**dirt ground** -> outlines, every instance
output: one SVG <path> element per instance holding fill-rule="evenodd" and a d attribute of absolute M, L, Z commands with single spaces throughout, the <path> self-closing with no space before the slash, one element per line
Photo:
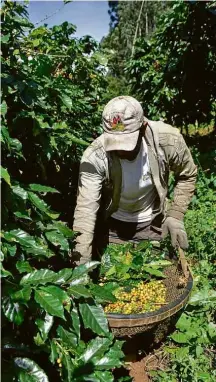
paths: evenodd
<path fill-rule="evenodd" d="M 132 354 L 128 354 L 126 358 L 126 365 L 129 372 L 129 375 L 133 378 L 133 382 L 150 382 L 151 380 L 149 372 L 155 370 L 155 371 L 159 370 L 164 371 L 168 366 L 169 360 L 168 355 L 164 353 L 163 348 L 163 344 L 161 347 L 154 352 L 147 355 L 140 356 L 138 355 Z"/>

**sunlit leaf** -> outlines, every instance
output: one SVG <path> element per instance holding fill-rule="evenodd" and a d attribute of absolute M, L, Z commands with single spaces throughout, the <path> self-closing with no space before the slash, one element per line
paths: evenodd
<path fill-rule="evenodd" d="M 36 270 L 24 276 L 23 277 L 20 282 L 21 285 L 32 285 L 47 284 L 47 283 L 55 281 L 56 277 L 56 273 L 48 269 L 39 269 L 41 270 Z"/>
<path fill-rule="evenodd" d="M 100 306 L 92 305 L 85 303 L 80 303 L 79 306 L 80 313 L 85 327 L 90 329 L 95 333 L 99 335 L 105 336 L 109 332 L 108 323 L 102 307 Z"/>
<path fill-rule="evenodd" d="M 54 318 L 53 316 L 46 313 L 44 319 L 36 319 L 36 321 L 35 322 L 38 327 L 41 337 L 41 338 L 44 342 L 46 340 L 54 322 Z"/>
<path fill-rule="evenodd" d="M 24 309 L 22 305 L 20 303 L 12 301 L 9 297 L 6 297 L 2 299 L 2 309 L 5 315 L 8 319 L 9 321 L 15 323 L 13 324 L 20 325 L 24 320 Z"/>
<path fill-rule="evenodd" d="M 87 362 L 91 361 L 91 359 L 97 356 L 98 356 L 102 357 L 104 354 L 109 348 L 112 342 L 109 338 L 103 338 L 97 337 L 89 342 L 85 351 L 80 358 L 83 362 L 87 363 Z"/>
<path fill-rule="evenodd" d="M 29 287 L 25 287 L 21 289 L 20 290 L 15 292 L 11 294 L 11 299 L 15 301 L 26 302 L 30 299 L 31 295 L 31 288 Z"/>
<path fill-rule="evenodd" d="M 52 187 L 42 185 L 38 184 L 30 184 L 29 183 L 28 188 L 31 190 L 35 192 L 50 193 L 59 193 L 59 191 Z"/>
<path fill-rule="evenodd" d="M 180 333 L 175 333 L 171 335 L 171 337 L 175 342 L 185 344 L 183 343 L 188 343 L 188 339 L 189 340 L 186 334 L 182 333 L 178 332 Z"/>
<path fill-rule="evenodd" d="M 93 297 L 92 296 L 88 289 L 85 286 L 81 285 L 77 285 L 75 286 L 70 286 L 70 288 L 68 288 L 68 293 L 73 296 L 73 297 L 78 299 L 82 297 L 89 298 Z"/>
<path fill-rule="evenodd" d="M 66 238 L 58 231 L 47 231 L 45 234 L 46 237 L 49 242 L 55 246 L 60 247 L 60 249 L 65 250 L 63 251 L 68 251 L 69 249 L 69 244 Z"/>
<path fill-rule="evenodd" d="M 62 327 L 63 326 L 58 326 L 57 331 L 58 336 L 60 337 L 64 344 L 75 349 L 76 349 L 77 345 L 77 337 L 75 333 L 71 332 L 70 332 Z"/>
<path fill-rule="evenodd" d="M 20 273 L 24 273 L 26 272 L 30 273 L 34 270 L 33 269 L 29 263 L 28 261 L 17 261 L 16 263 L 16 267 L 19 272 Z"/>
<path fill-rule="evenodd" d="M 28 195 L 26 190 L 24 190 L 21 186 L 17 185 L 16 186 L 12 186 L 12 189 L 13 193 L 22 199 L 25 200 L 27 199 L 27 195 Z"/>
<path fill-rule="evenodd" d="M 1 179 L 4 179 L 6 183 L 10 186 L 11 186 L 10 176 L 7 170 L 8 169 L 6 169 L 1 166 L 0 167 L 0 173 Z"/>
<path fill-rule="evenodd" d="M 14 359 L 15 364 L 21 369 L 23 369 L 23 373 L 22 371 L 21 374 L 20 381 L 23 382 L 49 382 L 48 378 L 43 369 L 40 368 L 37 363 L 32 360 L 28 358 L 20 358 L 18 357 Z"/>
<path fill-rule="evenodd" d="M 59 317 L 64 319 L 64 310 L 63 305 L 58 298 L 55 297 L 55 295 L 41 289 L 37 289 L 36 291 L 35 289 L 35 300 L 48 314 Z"/>
<path fill-rule="evenodd" d="M 30 200 L 36 208 L 43 212 L 44 213 L 48 216 L 53 219 L 57 219 L 59 216 L 60 215 L 56 213 L 51 211 L 46 203 L 34 193 L 32 192 L 28 192 L 28 195 Z"/>

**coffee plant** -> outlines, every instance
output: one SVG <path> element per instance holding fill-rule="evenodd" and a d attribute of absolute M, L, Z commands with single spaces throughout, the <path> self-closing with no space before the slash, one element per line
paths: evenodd
<path fill-rule="evenodd" d="M 20 2 L 4 1 L 1 11 L 2 21 L 2 42 L 1 137 L 2 159 L 1 173 L 3 202 L 2 207 L 1 261 L 2 297 L 2 381 L 34 382 L 59 381 L 90 381 L 94 382 L 129 381 L 127 377 L 116 378 L 115 371 L 123 365 L 122 341 L 116 340 L 110 332 L 102 306 L 116 301 L 112 292 L 94 284 L 92 275 L 100 264 L 94 261 L 75 268 L 73 262 L 73 250 L 76 234 L 70 229 L 76 197 L 79 160 L 84 148 L 101 132 L 101 114 L 104 104 L 117 90 L 108 83 L 104 64 L 106 60 L 95 41 L 89 35 L 79 39 L 73 37 L 76 27 L 68 22 L 49 28 L 45 25 L 35 28 L 29 21 L 26 5 Z M 165 351 L 170 357 L 169 369 L 152 375 L 153 380 L 162 382 L 199 381 L 213 382 L 215 378 L 215 264 L 216 260 L 215 235 L 215 176 L 212 171 L 206 174 L 199 165 L 198 156 L 195 151 L 194 157 L 200 167 L 196 191 L 185 221 L 190 246 L 187 255 L 194 274 L 195 286 L 190 302 L 165 346 Z M 190 121 L 186 102 L 183 115 L 176 106 L 182 100 L 182 91 L 178 92 L 180 76 L 176 79 L 174 89 L 171 82 L 164 88 L 164 78 L 175 80 L 172 72 L 180 68 L 184 51 L 189 52 L 192 43 L 188 42 L 179 46 L 166 68 L 163 51 L 159 64 L 156 59 L 158 41 L 163 41 L 162 47 L 166 50 L 169 38 L 178 15 L 179 22 L 175 35 L 179 38 L 181 25 L 185 25 L 188 16 L 184 2 L 177 2 L 173 10 L 174 19 L 164 18 L 164 38 L 162 23 L 152 42 L 138 44 L 134 58 L 128 63 L 131 81 L 138 97 L 144 82 L 143 98 L 148 108 L 149 116 L 157 116 L 157 106 L 162 104 L 159 114 L 175 121 Z M 207 36 L 211 44 L 207 68 L 209 96 L 207 105 L 208 121 L 215 115 L 212 100 L 213 84 L 211 75 L 215 65 L 211 54 L 213 44 L 210 21 L 199 35 L 204 38 L 200 46 L 204 47 Z M 196 95 L 196 101 L 203 121 L 202 102 Z M 211 22 L 207 3 L 196 7 L 204 7 Z M 173 183 L 171 178 L 170 189 L 172 195 Z M 208 162 L 214 162 L 213 154 Z M 197 23 L 192 31 L 197 31 Z"/>
<path fill-rule="evenodd" d="M 50 380 L 73 381 L 113 381 L 112 370 L 121 366 L 123 355 L 121 350 L 122 342 L 115 340 L 109 331 L 107 321 L 100 303 L 104 296 L 98 297 L 91 285 L 88 273 L 99 264 L 94 262 L 73 269 L 71 258 L 73 247 L 74 233 L 59 217 L 65 217 L 67 197 L 73 207 L 73 188 L 76 181 L 76 164 L 83 149 L 99 131 L 100 111 L 100 100 L 105 82 L 96 43 L 89 37 L 78 40 L 72 38 L 75 27 L 68 23 L 50 29 L 45 26 L 34 29 L 28 20 L 26 7 L 20 3 L 5 1 L 2 10 L 2 100 L 1 107 L 2 129 L 1 141 L 2 145 L 2 164 L 1 173 L 4 202 L 2 208 L 2 236 L 1 259 L 2 293 L 2 378 L 6 381 L 46 381 Z M 58 212 L 52 210 L 51 204 L 57 206 Z"/>

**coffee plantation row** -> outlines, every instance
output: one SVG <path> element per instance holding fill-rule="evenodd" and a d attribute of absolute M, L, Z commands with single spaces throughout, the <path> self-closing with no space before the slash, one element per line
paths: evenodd
<path fill-rule="evenodd" d="M 124 366 L 123 341 L 117 340 L 110 331 L 102 305 L 113 302 L 113 296 L 91 281 L 92 271 L 99 268 L 100 263 L 93 261 L 75 268 L 73 262 L 73 250 L 76 235 L 71 229 L 76 198 L 79 161 L 82 152 L 101 131 L 101 112 L 109 94 L 104 52 L 90 36 L 79 39 L 72 38 L 76 27 L 68 22 L 50 28 L 43 26 L 36 28 L 29 21 L 26 5 L 19 2 L 5 1 L 2 7 L 2 52 L 1 59 L 2 71 L 1 132 L 2 162 L 1 172 L 3 201 L 2 205 L 1 262 L 2 290 L 2 381 L 38 382 L 55 381 L 90 381 L 94 382 L 131 381 L 129 376 L 116 376 L 116 370 Z M 169 354 L 170 361 L 168 370 L 152 372 L 152 381 L 168 382 L 191 381 L 214 381 L 216 376 L 215 367 L 215 349 L 216 332 L 214 312 L 216 306 L 215 277 L 216 256 L 215 219 L 216 196 L 213 190 L 216 182 L 207 157 L 192 147 L 195 160 L 199 168 L 199 173 L 196 192 L 186 216 L 186 224 L 190 245 L 187 256 L 194 273 L 195 287 L 190 301 L 172 334 L 163 348 L 164 354 Z M 202 161 L 211 169 L 206 173 L 202 168 Z M 174 184 L 170 179 L 170 194 Z"/>

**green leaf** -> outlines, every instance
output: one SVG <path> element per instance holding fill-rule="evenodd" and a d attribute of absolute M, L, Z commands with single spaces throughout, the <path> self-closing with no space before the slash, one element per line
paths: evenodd
<path fill-rule="evenodd" d="M 32 28 L 33 26 L 29 21 L 27 18 L 19 16 L 13 16 L 13 22 L 19 23 L 17 24 L 20 25 L 16 27 L 19 28 L 21 26 L 25 27 L 29 27 Z"/>
<path fill-rule="evenodd" d="M 88 147 L 89 145 L 90 144 L 85 141 L 81 139 L 76 138 L 76 137 L 71 134 L 70 133 L 70 138 L 71 142 L 84 146 Z"/>
<path fill-rule="evenodd" d="M 175 355 L 180 362 L 182 362 L 188 358 L 190 348 L 189 350 L 189 346 L 182 346 L 184 347 L 180 347 L 176 349 L 175 350 Z"/>
<path fill-rule="evenodd" d="M 75 305 L 74 305 L 71 311 L 71 315 L 72 323 L 73 328 L 76 334 L 78 339 L 80 339 L 80 320 L 78 311 Z"/>
<path fill-rule="evenodd" d="M 213 341 L 211 342 L 215 342 L 216 338 L 216 326 L 213 322 L 209 322 L 207 330 L 210 337 Z"/>
<path fill-rule="evenodd" d="M 165 278 L 166 277 L 160 270 L 145 266 L 144 265 L 142 269 L 145 271 L 145 272 L 150 274 L 151 275 L 162 278 Z"/>
<path fill-rule="evenodd" d="M 67 345 L 73 349 L 76 349 L 77 345 L 77 337 L 75 333 L 70 332 L 66 330 L 61 326 L 58 326 L 57 331 L 58 336 L 59 336 L 65 345 Z"/>
<path fill-rule="evenodd" d="M 92 305 L 85 303 L 80 303 L 79 305 L 79 309 L 85 328 L 89 328 L 90 329 L 95 333 L 99 335 L 104 336 L 108 334 L 109 332 L 108 323 L 102 307 L 98 305 L 99 306 Z"/>
<path fill-rule="evenodd" d="M 136 247 L 136 252 L 144 250 L 149 249 L 151 246 L 149 242 L 150 241 L 144 240 L 140 242 Z"/>
<path fill-rule="evenodd" d="M 26 287 L 22 288 L 22 289 L 11 294 L 11 299 L 15 301 L 27 302 L 30 299 L 31 295 L 31 288 L 29 287 Z"/>
<path fill-rule="evenodd" d="M 90 361 L 95 357 L 98 356 L 102 357 L 104 354 L 109 348 L 112 342 L 109 338 L 103 338 L 97 337 L 89 342 L 85 351 L 80 358 L 84 363 L 88 363 Z"/>
<path fill-rule="evenodd" d="M 43 369 L 40 368 L 37 363 L 36 363 L 32 360 L 28 358 L 20 358 L 18 357 L 14 359 L 15 364 L 20 368 L 24 370 L 21 375 L 21 382 L 49 382 L 48 378 Z"/>
<path fill-rule="evenodd" d="M 0 171 L 1 179 L 5 179 L 4 180 L 10 187 L 11 185 L 10 176 L 7 170 L 8 169 L 6 169 L 1 166 L 0 167 Z"/>
<path fill-rule="evenodd" d="M 64 381 L 68 382 L 72 382 L 73 380 L 74 365 L 73 365 L 72 361 L 71 356 L 64 352 L 62 355 L 62 363 L 65 369 L 67 376 L 64 380 Z"/>
<path fill-rule="evenodd" d="M 50 243 L 57 247 L 59 246 L 62 249 L 60 250 L 69 251 L 69 244 L 67 240 L 60 232 L 56 231 L 47 231 L 45 234 L 46 237 Z"/>
<path fill-rule="evenodd" d="M 75 285 L 77 286 L 72 286 L 69 288 L 68 289 L 68 293 L 74 297 L 75 298 L 79 299 L 80 297 L 91 298 L 92 296 L 89 291 L 85 286 L 81 285 Z"/>
<path fill-rule="evenodd" d="M 8 243 L 6 243 L 6 246 L 5 244 L 7 251 L 7 252 L 11 257 L 12 255 L 12 257 L 16 255 L 17 247 L 16 245 L 12 245 Z"/>
<path fill-rule="evenodd" d="M 72 274 L 72 269 L 70 268 L 65 268 L 63 269 L 57 273 L 56 280 L 55 279 L 55 284 L 64 284 L 70 281 L 67 281 L 71 278 Z"/>
<path fill-rule="evenodd" d="M 164 267 L 172 265 L 172 262 L 167 260 L 160 260 L 158 261 L 153 261 L 147 265 L 150 267 Z"/>
<path fill-rule="evenodd" d="M 99 300 L 107 302 L 115 302 L 117 300 L 116 298 L 112 293 L 112 292 L 99 285 L 93 284 L 91 287 L 91 291 L 94 296 L 98 298 L 99 298 Z"/>
<path fill-rule="evenodd" d="M 201 355 L 202 353 L 203 355 L 204 350 L 201 345 L 197 345 L 196 348 L 196 355 L 198 359 Z"/>
<path fill-rule="evenodd" d="M 12 189 L 13 193 L 25 201 L 26 200 L 28 195 L 26 190 L 25 190 L 21 187 L 18 185 L 14 186 L 12 186 Z"/>
<path fill-rule="evenodd" d="M 16 263 L 16 267 L 19 272 L 19 273 L 23 273 L 27 272 L 29 273 L 33 271 L 33 269 L 29 263 L 28 261 L 17 261 Z"/>
<path fill-rule="evenodd" d="M 56 280 L 56 273 L 50 270 L 46 269 L 39 269 L 41 270 L 36 270 L 24 276 L 23 277 L 20 282 L 21 285 L 34 285 L 45 284 L 50 283 Z"/>
<path fill-rule="evenodd" d="M 8 232 L 4 232 L 3 236 L 7 241 L 12 242 L 17 242 L 22 246 L 22 250 L 26 251 L 27 253 L 34 254 L 37 256 L 41 255 L 46 257 L 50 257 L 54 255 L 51 251 L 48 250 L 48 248 L 37 243 L 34 237 L 30 235 L 26 232 L 22 230 L 18 229 L 16 230 L 12 230 Z"/>
<path fill-rule="evenodd" d="M 65 94 L 61 94 L 61 95 L 60 97 L 65 106 L 70 110 L 72 107 L 72 97 L 69 97 L 69 96 Z"/>
<path fill-rule="evenodd" d="M 35 322 L 38 327 L 41 337 L 42 341 L 46 341 L 46 340 L 48 337 L 49 332 L 52 327 L 54 320 L 53 316 L 50 315 L 46 313 L 45 317 L 42 321 L 42 319 L 36 319 L 36 321 Z"/>
<path fill-rule="evenodd" d="M 110 351 L 103 357 L 96 357 L 98 358 L 94 360 L 95 369 L 98 370 L 111 369 L 118 368 L 122 366 L 122 362 L 120 361 L 118 357 L 115 356 L 115 353 L 113 354 L 110 349 Z"/>
<path fill-rule="evenodd" d="M 20 325 L 24 320 L 24 313 L 23 306 L 21 305 L 17 302 L 12 301 L 9 297 L 6 297 L 2 299 L 2 309 L 5 315 L 9 321 L 16 324 L 16 325 Z"/>
<path fill-rule="evenodd" d="M 7 43 L 8 42 L 10 38 L 10 34 L 6 34 L 8 35 L 3 35 L 1 38 L 1 42 L 3 43 Z"/>
<path fill-rule="evenodd" d="M 178 321 L 177 320 L 176 328 L 180 330 L 181 331 L 186 331 L 190 329 L 191 324 L 191 320 L 187 315 L 183 313 L 180 317 Z"/>
<path fill-rule="evenodd" d="M 72 269 L 68 268 L 64 268 L 66 269 L 63 269 L 57 273 L 54 272 L 48 269 L 44 269 L 36 270 L 24 276 L 21 280 L 21 285 L 28 284 L 35 285 L 51 283 L 58 284 L 63 284 L 69 282 L 68 280 L 70 280 L 72 272 Z"/>
<path fill-rule="evenodd" d="M 7 105 L 5 101 L 3 101 L 1 105 L 1 115 L 4 117 L 6 115 L 7 111 Z"/>
<path fill-rule="evenodd" d="M 51 339 L 50 344 L 50 349 L 51 347 L 50 351 L 51 350 L 49 358 L 52 364 L 56 364 L 55 363 L 58 357 L 58 349 L 56 344 L 53 339 L 52 341 Z"/>
<path fill-rule="evenodd" d="M 111 276 L 115 274 L 116 274 L 116 266 L 114 265 L 105 273 L 107 277 Z"/>
<path fill-rule="evenodd" d="M 59 216 L 60 215 L 56 213 L 51 211 L 48 206 L 44 201 L 45 200 L 40 199 L 36 194 L 32 192 L 28 192 L 28 195 L 30 200 L 35 207 L 44 213 L 48 216 L 53 219 L 57 219 Z"/>
<path fill-rule="evenodd" d="M 198 380 L 201 381 L 207 382 L 212 381 L 211 377 L 213 376 L 209 373 L 207 372 L 198 371 L 197 374 Z"/>
<path fill-rule="evenodd" d="M 189 342 L 188 337 L 186 334 L 182 333 L 175 333 L 170 336 L 175 342 L 185 344 L 183 343 L 187 343 Z"/>
<path fill-rule="evenodd" d="M 113 372 L 105 371 L 94 371 L 94 374 L 91 374 L 85 377 L 84 375 L 83 377 L 83 381 L 90 382 L 114 382 L 114 377 L 112 373 Z M 128 382 L 132 381 L 130 380 L 132 379 L 128 379 Z M 118 381 L 120 381 L 119 378 Z"/>
<path fill-rule="evenodd" d="M 53 193 L 59 193 L 59 191 L 52 187 L 42 185 L 38 184 L 29 184 L 28 186 L 30 190 L 35 192 L 39 192 L 48 193 L 46 192 Z"/>
<path fill-rule="evenodd" d="M 77 278 L 74 280 L 72 282 L 70 278 L 68 281 L 70 284 L 70 286 L 78 285 L 82 284 L 80 285 L 85 285 L 89 283 L 90 279 L 88 275 L 86 274 L 82 276 L 79 278 Z"/>
<path fill-rule="evenodd" d="M 66 224 L 60 221 L 56 221 L 52 224 L 48 224 L 46 228 L 48 230 L 57 230 L 67 238 L 72 238 L 74 237 L 74 233 L 70 228 L 66 226 Z"/>
<path fill-rule="evenodd" d="M 101 262 L 96 261 L 93 261 L 80 265 L 74 269 L 71 280 L 72 281 L 76 279 L 80 278 L 84 275 L 88 273 L 90 271 L 96 268 L 100 263 Z"/>
<path fill-rule="evenodd" d="M 216 298 L 216 291 L 208 288 L 204 288 L 204 289 L 196 291 L 197 292 L 193 293 L 189 301 L 189 304 L 192 305 L 196 306 L 197 305 L 201 305 L 209 303 L 212 299 L 215 300 Z"/>
<path fill-rule="evenodd" d="M 54 297 L 59 299 L 60 302 L 65 306 L 69 306 L 71 302 L 70 298 L 66 292 L 62 289 L 58 287 L 53 285 L 48 285 L 50 286 L 42 287 L 40 289 L 45 291 L 46 292 L 53 294 Z"/>
<path fill-rule="evenodd" d="M 32 221 L 32 220 L 29 216 L 27 212 L 23 212 L 17 211 L 18 212 L 14 212 L 14 215 L 19 218 L 22 219 L 23 219 L 27 220 Z"/>
<path fill-rule="evenodd" d="M 40 39 L 37 39 L 32 41 L 34 47 L 36 47 L 40 45 Z"/>
<path fill-rule="evenodd" d="M 0 264 L 0 274 L 1 278 L 13 277 L 12 273 L 9 271 L 8 271 L 5 269 L 4 268 L 2 264 L 2 261 Z"/>
<path fill-rule="evenodd" d="M 35 299 L 36 301 L 48 314 L 59 317 L 63 319 L 65 319 L 64 315 L 64 311 L 63 306 L 59 299 L 57 298 L 52 294 L 41 289 L 37 289 L 36 291 L 35 289 Z"/>

